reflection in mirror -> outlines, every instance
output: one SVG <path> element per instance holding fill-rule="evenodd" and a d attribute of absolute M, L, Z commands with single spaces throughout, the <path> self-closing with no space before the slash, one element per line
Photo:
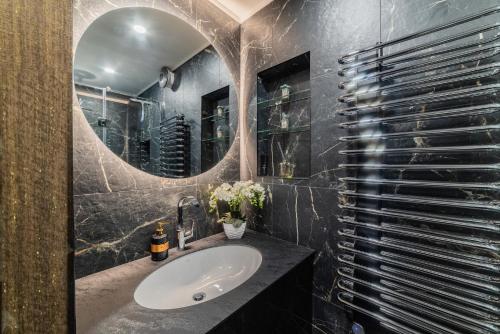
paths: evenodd
<path fill-rule="evenodd" d="M 85 32 L 77 47 L 74 63 L 74 84 L 81 109 L 94 132 L 112 152 L 131 165 L 146 172 L 162 177 L 177 178 L 193 176 L 210 169 L 223 159 L 233 141 L 237 123 L 237 105 L 235 88 L 226 65 L 210 43 L 195 29 L 185 22 L 164 12 L 148 8 L 131 7 L 112 11 L 96 19 Z"/>

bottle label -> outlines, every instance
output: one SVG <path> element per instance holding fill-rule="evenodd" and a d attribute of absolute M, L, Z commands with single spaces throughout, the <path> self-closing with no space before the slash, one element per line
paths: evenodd
<path fill-rule="evenodd" d="M 165 251 L 168 250 L 169 247 L 169 243 L 167 242 L 163 244 L 151 244 L 151 252 L 154 253 L 160 253 Z"/>

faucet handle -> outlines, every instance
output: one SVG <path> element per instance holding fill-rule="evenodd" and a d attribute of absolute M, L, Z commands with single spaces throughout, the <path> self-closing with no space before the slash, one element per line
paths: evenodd
<path fill-rule="evenodd" d="M 195 224 L 195 220 L 192 220 L 192 225 L 190 230 L 185 232 L 185 239 L 187 240 L 193 237 L 194 235 Z"/>

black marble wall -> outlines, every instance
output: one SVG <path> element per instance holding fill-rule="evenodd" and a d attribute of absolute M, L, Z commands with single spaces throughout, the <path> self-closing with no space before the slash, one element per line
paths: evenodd
<path fill-rule="evenodd" d="M 275 0 L 241 25 L 241 50 L 242 110 L 246 117 L 242 121 L 241 174 L 243 178 L 261 181 L 271 193 L 262 218 L 255 221 L 252 227 L 274 236 L 316 249 L 317 253 L 314 263 L 313 298 L 313 333 L 348 333 L 351 324 L 350 315 L 336 301 L 335 285 L 336 281 L 338 228 L 337 216 L 340 212 L 338 206 L 337 191 L 339 187 L 338 178 L 343 176 L 337 166 L 341 160 L 338 151 L 344 147 L 337 138 L 346 134 L 334 124 L 341 122 L 333 111 L 339 106 L 336 97 L 342 94 L 337 86 L 341 78 L 337 74 L 339 56 L 354 50 L 433 26 L 498 4 L 497 0 L 472 1 L 466 0 L 323 0 L 319 1 L 297 0 Z M 281 179 L 257 176 L 256 130 L 257 108 L 257 74 L 262 71 L 310 50 L 311 120 L 311 177 L 306 180 L 285 181 Z"/>
<path fill-rule="evenodd" d="M 194 195 L 201 199 L 202 208 L 189 211 L 186 217 L 196 219 L 195 234 L 196 239 L 221 231 L 220 225 L 215 224 L 206 206 L 208 190 L 211 184 L 239 179 L 239 134 L 236 130 L 234 142 L 225 158 L 212 169 L 198 176 L 179 180 L 157 177 L 141 171 L 124 162 L 102 143 L 86 120 L 74 92 L 73 97 L 73 185 L 76 247 L 75 254 L 75 273 L 77 278 L 148 255 L 150 237 L 158 221 L 165 220 L 171 223 L 167 229 L 171 242 L 174 235 L 173 231 L 176 213 L 175 209 L 178 199 L 185 195 Z M 202 0 L 185 1 L 181 0 L 116 0 L 112 1 L 90 0 L 73 1 L 73 54 L 83 33 L 95 18 L 117 8 L 132 6 L 156 8 L 183 19 L 203 34 L 211 44 L 227 67 L 228 72 L 222 81 L 234 83 L 236 95 L 239 91 L 239 75 L 240 25 L 209 2 Z"/>
<path fill-rule="evenodd" d="M 175 70 L 176 78 L 176 83 L 172 89 L 162 89 L 156 84 L 140 95 L 144 98 L 150 98 L 160 103 L 161 115 L 157 113 L 152 121 L 151 134 L 151 170 L 157 176 L 159 172 L 159 142 L 160 120 L 175 116 L 176 112 L 183 114 L 190 128 L 191 175 L 201 174 L 201 127 L 202 97 L 221 88 L 229 86 L 230 126 L 230 142 L 233 141 L 237 129 L 238 107 L 236 89 L 227 66 L 213 47 L 209 46 Z"/>

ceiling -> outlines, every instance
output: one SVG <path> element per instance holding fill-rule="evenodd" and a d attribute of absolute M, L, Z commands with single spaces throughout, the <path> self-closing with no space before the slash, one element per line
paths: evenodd
<path fill-rule="evenodd" d="M 127 95 L 136 96 L 157 81 L 161 67 L 166 66 L 175 69 L 191 58 L 209 45 L 208 41 L 194 28 L 182 20 L 166 13 L 155 9 L 137 7 L 135 8 L 125 8 L 112 11 L 100 17 L 90 25 L 82 37 L 77 48 L 74 64 L 74 79 L 76 83 L 98 87 L 110 87 L 112 91 L 119 92 Z M 145 31 L 141 33 L 141 26 Z"/>
<path fill-rule="evenodd" d="M 211 2 L 224 11 L 234 19 L 240 23 L 242 23 L 251 16 L 271 2 L 273 0 L 210 0 Z"/>

